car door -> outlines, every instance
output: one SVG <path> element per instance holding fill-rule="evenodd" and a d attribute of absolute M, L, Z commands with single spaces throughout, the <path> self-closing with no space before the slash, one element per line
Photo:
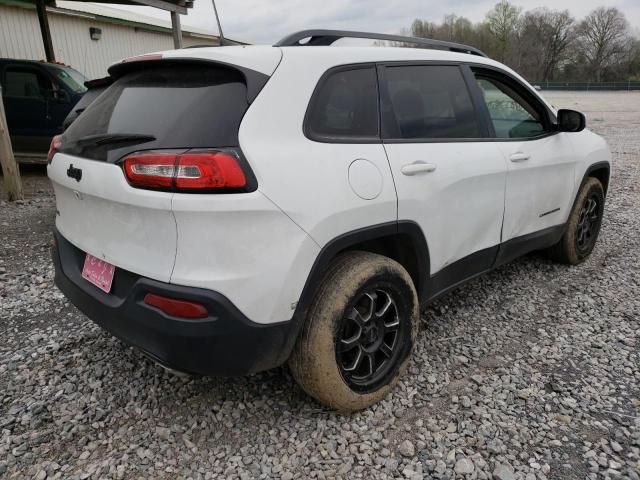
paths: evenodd
<path fill-rule="evenodd" d="M 64 129 L 64 121 L 87 89 L 82 82 L 82 77 L 79 73 L 68 67 L 64 67 L 55 65 L 48 65 L 46 70 L 52 81 L 53 90 L 49 102 L 49 112 L 51 120 L 50 125 L 50 133 L 52 136 L 61 133 Z"/>
<path fill-rule="evenodd" d="M 20 65 L 9 65 L 4 69 L 3 90 L 3 98 L 8 125 L 13 147 L 16 152 L 34 152 L 47 151 L 51 138 L 49 134 L 50 126 L 50 118 L 48 98 L 49 93 L 52 89 L 51 81 L 44 73 L 33 67 Z"/>
<path fill-rule="evenodd" d="M 399 220 L 414 220 L 421 226 L 429 247 L 431 278 L 429 296 L 471 276 L 491 268 L 499 246 L 503 217 L 506 174 L 506 161 L 496 145 L 488 137 L 487 125 L 483 121 L 467 85 L 474 79 L 457 64 L 388 64 L 379 67 L 383 136 L 383 140 L 397 190 Z"/>
<path fill-rule="evenodd" d="M 572 203 L 574 183 L 575 155 L 566 133 L 557 132 L 554 126 L 552 114 L 540 99 L 516 79 L 495 69 L 473 68 L 474 73 L 496 142 L 507 161 L 508 169 L 505 203 L 505 213 L 502 242 L 507 242 L 514 239 L 525 240 L 566 222 Z"/>

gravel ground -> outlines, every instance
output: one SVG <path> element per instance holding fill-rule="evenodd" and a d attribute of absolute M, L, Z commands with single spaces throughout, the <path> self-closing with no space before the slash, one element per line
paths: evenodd
<path fill-rule="evenodd" d="M 590 126 L 608 139 L 614 154 L 614 174 L 599 244 L 588 262 L 577 268 L 554 265 L 538 254 L 528 256 L 479 279 L 439 300 L 423 313 L 424 324 L 410 369 L 394 393 L 383 402 L 359 414 L 343 415 L 324 410 L 301 392 L 284 368 L 242 379 L 185 379 L 170 375 L 88 321 L 53 287 L 49 245 L 55 208 L 48 181 L 37 171 L 25 176 L 28 200 L 14 204 L 0 202 L 0 227 L 3 242 L 0 252 L 0 477 L 15 478 L 399 478 L 453 478 L 534 479 L 640 478 L 640 267 L 637 258 L 640 248 L 640 93 L 547 94 L 557 106 L 580 108 L 586 112 Z"/>

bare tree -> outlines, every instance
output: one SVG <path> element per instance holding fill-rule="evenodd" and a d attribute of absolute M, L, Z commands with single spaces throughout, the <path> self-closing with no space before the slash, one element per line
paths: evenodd
<path fill-rule="evenodd" d="M 436 28 L 436 37 L 439 39 L 464 43 L 473 37 L 473 24 L 467 19 L 454 14 L 450 14 L 445 16 L 442 24 Z"/>
<path fill-rule="evenodd" d="M 519 28 L 521 8 L 511 4 L 506 0 L 500 0 L 486 16 L 486 23 L 489 31 L 494 37 L 497 47 L 498 59 L 502 62 L 506 61 L 512 45 L 517 37 Z"/>
<path fill-rule="evenodd" d="M 600 7 L 590 13 L 580 24 L 578 30 L 582 47 L 582 52 L 588 63 L 595 81 L 600 82 L 604 70 L 611 65 L 619 62 L 621 56 L 629 45 L 630 40 L 628 23 L 624 15 L 615 7 L 608 8 Z"/>
<path fill-rule="evenodd" d="M 451 41 L 472 45 L 517 70 L 526 78 L 533 81 L 541 80 L 584 81 L 591 76 L 597 81 L 601 81 L 603 77 L 618 80 L 640 80 L 640 30 L 631 31 L 623 14 L 614 8 L 598 8 L 577 25 L 567 10 L 557 11 L 544 8 L 537 9 L 521 14 L 521 9 L 512 5 L 506 0 L 502 0 L 487 14 L 484 21 L 474 24 L 467 19 L 453 14 L 446 15 L 441 23 L 416 19 L 409 29 L 403 29 L 403 33 L 419 37 Z M 399 42 L 396 46 L 408 46 Z"/>
<path fill-rule="evenodd" d="M 625 53 L 624 64 L 619 76 L 621 78 L 626 77 L 630 80 L 635 77 L 636 80 L 640 79 L 640 38 L 634 38 L 629 42 L 629 47 Z"/>
<path fill-rule="evenodd" d="M 434 38 L 436 28 L 436 24 L 432 22 L 415 19 L 411 27 L 411 35 L 416 37 L 425 38 Z"/>
<path fill-rule="evenodd" d="M 534 72 L 534 78 L 544 81 L 551 80 L 561 61 L 566 59 L 569 48 L 572 44 L 575 37 L 574 30 L 574 20 L 567 10 L 561 11 L 552 11 L 546 8 L 539 8 L 524 14 L 521 37 L 521 50 L 523 56 L 529 56 L 527 63 L 529 67 Z"/>

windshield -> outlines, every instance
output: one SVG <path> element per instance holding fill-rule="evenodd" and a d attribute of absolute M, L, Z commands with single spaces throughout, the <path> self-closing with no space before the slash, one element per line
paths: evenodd
<path fill-rule="evenodd" d="M 87 88 L 83 85 L 88 79 L 81 74 L 77 71 L 71 68 L 67 67 L 54 67 L 53 69 L 56 76 L 59 80 L 63 82 L 66 86 L 72 90 L 77 93 L 83 93 L 87 91 Z"/>

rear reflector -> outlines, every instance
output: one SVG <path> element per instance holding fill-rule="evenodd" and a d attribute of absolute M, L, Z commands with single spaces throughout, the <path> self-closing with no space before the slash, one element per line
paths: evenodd
<path fill-rule="evenodd" d="M 205 191 L 225 189 L 240 189 L 248 184 L 243 170 L 237 158 L 233 152 L 221 151 L 211 152 L 190 152 L 179 154 L 164 152 L 153 152 L 133 154 L 124 159 L 124 169 L 126 177 L 131 185 L 138 188 L 172 190 L 185 192 L 196 191 Z"/>
<path fill-rule="evenodd" d="M 155 307 L 159 309 L 166 314 L 170 316 L 189 319 L 196 319 L 205 318 L 209 315 L 207 309 L 202 305 L 198 303 L 184 300 L 180 300 L 162 296 L 155 294 L 147 293 L 143 301 L 148 305 Z"/>
<path fill-rule="evenodd" d="M 61 135 L 57 135 L 52 138 L 47 156 L 47 160 L 48 164 L 50 164 L 55 154 L 61 146 L 62 142 L 61 141 Z"/>

